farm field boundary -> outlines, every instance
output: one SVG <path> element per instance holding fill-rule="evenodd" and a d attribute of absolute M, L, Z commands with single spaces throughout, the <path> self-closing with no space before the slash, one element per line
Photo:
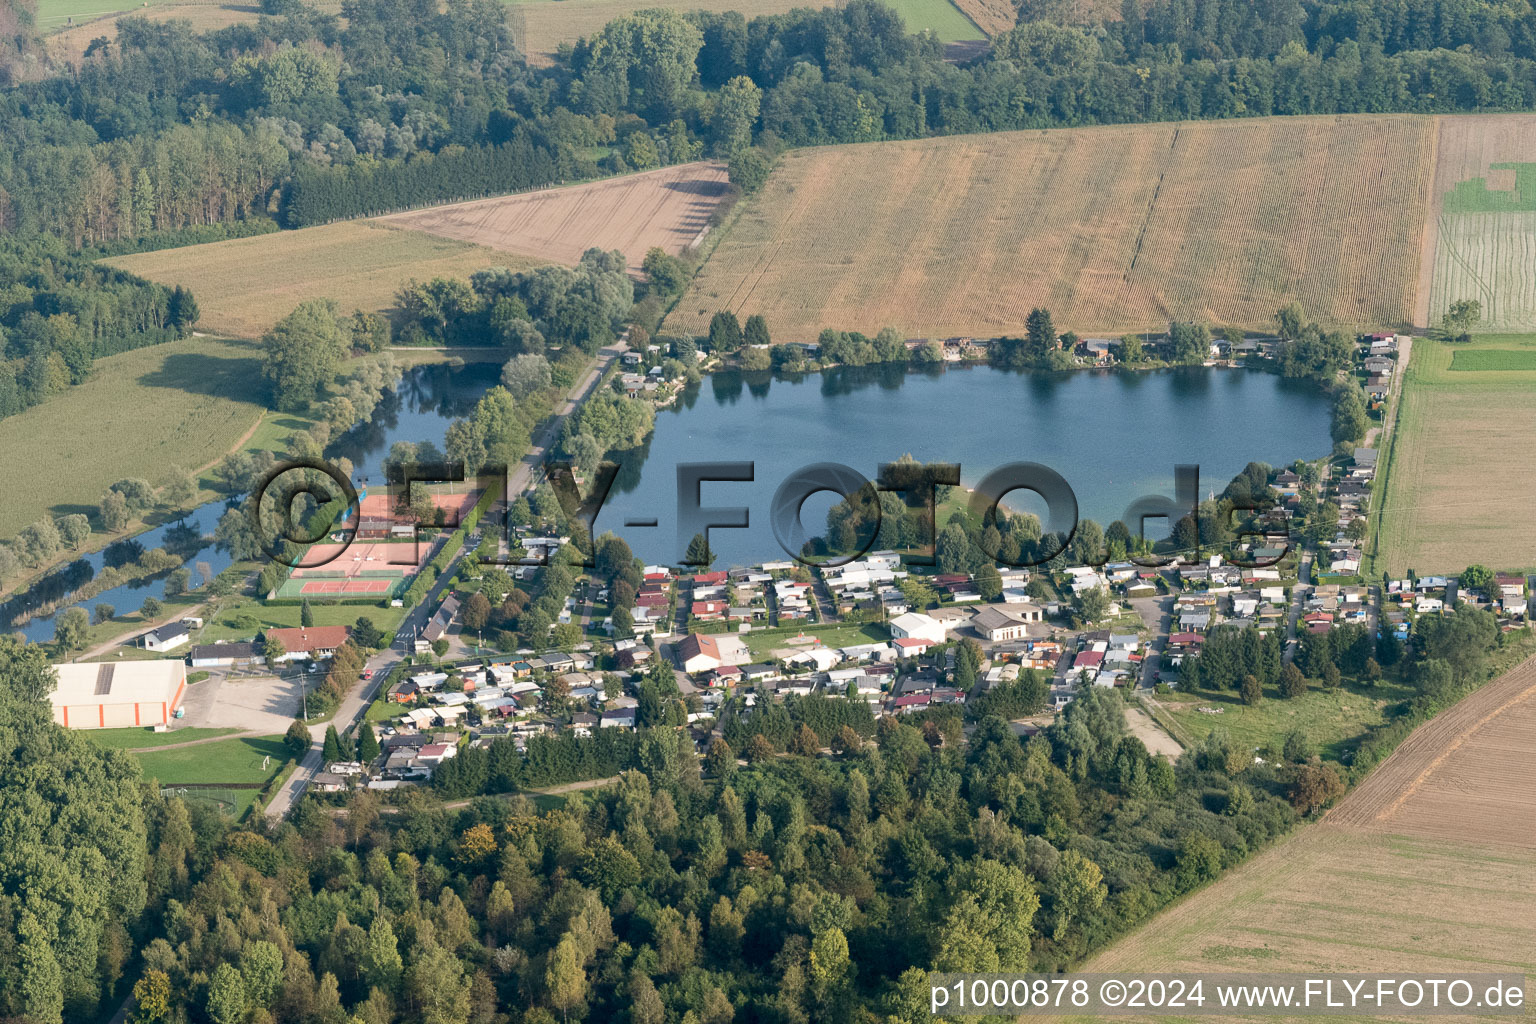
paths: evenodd
<path fill-rule="evenodd" d="M 1020 332 L 1032 306 L 1050 307 L 1058 323 L 1081 333 L 1165 329 L 1172 318 L 1257 327 L 1270 323 L 1275 310 L 1295 299 L 1320 321 L 1343 326 L 1402 326 L 1412 319 L 1424 217 L 1433 172 L 1434 120 L 1415 116 L 1359 116 L 1093 127 L 792 150 L 743 212 L 667 320 L 668 330 L 703 334 L 715 310 L 764 315 L 776 340 L 813 340 L 824 327 L 873 331 L 889 324 L 913 337 L 965 335 L 986 337 Z"/>
<path fill-rule="evenodd" d="M 1448 972 L 1536 970 L 1536 828 L 1529 778 L 1536 773 L 1536 660 L 1531 658 L 1416 730 L 1370 777 L 1318 823 L 1307 826 L 1164 912 L 1080 968 L 1089 972 L 1181 973 L 1200 971 Z"/>

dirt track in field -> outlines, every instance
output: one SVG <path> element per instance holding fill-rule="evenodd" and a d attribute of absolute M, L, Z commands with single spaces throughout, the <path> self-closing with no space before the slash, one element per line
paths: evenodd
<path fill-rule="evenodd" d="M 623 251 L 632 272 L 638 274 L 646 251 L 657 246 L 676 256 L 701 237 L 713 212 L 726 198 L 728 187 L 725 165 L 713 162 L 696 162 L 585 184 L 428 208 L 377 218 L 381 223 L 574 266 L 589 247 Z"/>

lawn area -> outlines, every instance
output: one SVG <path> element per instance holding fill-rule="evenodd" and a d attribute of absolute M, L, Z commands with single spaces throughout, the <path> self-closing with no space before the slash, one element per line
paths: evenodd
<path fill-rule="evenodd" d="M 364 718 L 369 723 L 392 722 L 401 718 L 408 709 L 404 706 L 381 699 L 377 699 L 370 704 L 365 713 Z"/>
<path fill-rule="evenodd" d="M 880 624 L 856 624 L 840 625 L 834 624 L 822 626 L 814 625 L 758 630 L 745 634 L 737 634 L 744 642 L 755 659 L 766 659 L 776 650 L 790 646 L 789 641 L 801 635 L 818 637 L 824 646 L 834 648 L 876 642 L 886 642 L 890 640 L 889 630 Z"/>
<path fill-rule="evenodd" d="M 0 451 L 5 452 L 10 484 L 0 496 L 0 537 L 10 537 L 46 512 L 56 517 L 75 512 L 92 513 L 109 485 L 126 477 L 141 477 L 156 485 L 164 479 L 168 465 L 196 469 L 223 456 L 255 424 L 260 413 L 259 357 L 253 344 L 194 337 L 102 358 L 94 365 L 92 379 L 23 412 L 0 421 Z"/>
<path fill-rule="evenodd" d="M 1392 448 L 1385 471 L 1385 493 L 1373 498 L 1380 531 L 1376 566 L 1398 576 L 1412 569 L 1421 574 L 1458 572 L 1474 562 L 1510 570 L 1536 566 L 1536 535 L 1523 528 L 1525 511 L 1536 501 L 1536 477 L 1511 470 L 1536 443 L 1536 420 L 1532 400 L 1536 370 L 1536 335 L 1476 334 L 1469 344 L 1452 344 L 1429 338 L 1415 339 L 1405 378 Z"/>
<path fill-rule="evenodd" d="M 157 733 L 146 728 L 126 728 L 122 729 L 86 730 L 85 735 L 98 745 L 112 749 L 139 750 L 192 741 L 215 738 L 237 732 L 232 728 L 186 728 Z"/>
<path fill-rule="evenodd" d="M 261 784 L 278 771 L 290 755 L 281 735 L 260 737 L 243 737 L 160 751 L 152 749 L 134 752 L 146 778 L 156 779 L 162 784 Z M 267 767 L 262 767 L 264 757 L 271 757 Z"/>
<path fill-rule="evenodd" d="M 293 628 L 300 626 L 301 605 L 267 605 L 255 598 L 244 598 L 223 608 L 216 619 L 206 624 L 197 641 L 204 644 L 230 640 L 243 640 L 251 638 L 252 630 L 247 626 L 236 625 L 236 620 L 246 615 L 255 618 L 263 630 L 268 627 Z M 312 604 L 313 624 L 317 626 L 352 625 L 361 616 L 368 616 L 379 629 L 387 632 L 397 629 L 407 609 L 372 605 L 326 605 Z"/>
<path fill-rule="evenodd" d="M 463 242 L 363 221 L 347 221 L 329 225 L 113 258 L 106 262 L 162 283 L 187 285 L 198 298 L 203 329 L 256 339 L 302 301 L 325 297 L 335 299 L 344 313 L 359 308 L 373 312 L 391 308 L 398 288 L 412 279 L 443 277 L 467 278 L 472 272 L 497 265 L 524 270 L 541 262 Z"/>
<path fill-rule="evenodd" d="M 1254 706 L 1243 705 L 1235 692 L 1189 700 L 1178 694 L 1159 698 L 1158 721 L 1171 720 L 1176 737 L 1188 747 L 1195 746 L 1216 727 L 1228 731 L 1238 749 L 1252 749 L 1264 746 L 1280 747 L 1289 733 L 1299 728 L 1325 757 L 1338 758 L 1365 730 L 1382 722 L 1386 706 L 1413 696 L 1414 690 L 1406 685 L 1383 680 L 1372 688 L 1347 684 L 1334 691 L 1312 686 L 1304 696 L 1288 700 L 1280 699 L 1274 690 L 1266 689 L 1264 702 Z M 1208 714 L 1196 710 L 1202 707 L 1221 709 L 1222 714 Z"/>

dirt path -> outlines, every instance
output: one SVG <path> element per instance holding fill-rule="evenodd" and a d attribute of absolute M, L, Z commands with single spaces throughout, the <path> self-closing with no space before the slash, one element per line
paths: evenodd
<path fill-rule="evenodd" d="M 177 612 L 166 618 L 152 623 L 146 622 L 125 633 L 118 635 L 111 640 L 84 651 L 71 660 L 77 662 L 99 656 L 108 652 L 136 636 L 187 617 L 196 617 L 204 608 L 205 604 L 199 604 Z"/>
<path fill-rule="evenodd" d="M 1142 709 L 1128 706 L 1125 711 L 1127 728 L 1136 738 L 1140 739 L 1151 753 L 1164 755 L 1176 760 L 1184 750 L 1180 743 L 1164 730 Z"/>
<path fill-rule="evenodd" d="M 618 775 L 604 778 L 580 781 L 535 789 L 521 790 L 511 793 L 491 794 L 497 798 L 509 800 L 517 796 L 531 797 L 544 796 L 553 796 L 598 788 L 619 781 Z M 457 810 L 470 806 L 477 797 L 444 802 L 438 806 L 443 810 Z M 393 805 L 385 805 L 378 808 L 380 814 L 397 814 L 401 809 Z M 328 808 L 328 812 L 334 817 L 342 816 L 347 812 L 344 807 Z"/>

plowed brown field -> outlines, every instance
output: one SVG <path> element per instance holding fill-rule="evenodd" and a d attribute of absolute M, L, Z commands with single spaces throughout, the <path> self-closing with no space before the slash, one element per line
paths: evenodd
<path fill-rule="evenodd" d="M 1208 887 L 1153 918 L 1146 926 L 1085 964 L 1083 971 L 1143 973 L 1234 971 L 1353 973 L 1383 972 L 1536 971 L 1536 812 L 1536 659 L 1529 659 L 1421 728 L 1319 824 L 1309 825 Z"/>
<path fill-rule="evenodd" d="M 721 163 L 697 162 L 586 184 L 441 206 L 377 218 L 383 223 L 551 261 L 575 264 L 588 247 L 623 250 L 633 272 L 637 273 L 646 252 L 657 245 L 676 256 L 695 241 L 728 192 L 726 169 Z"/>
<path fill-rule="evenodd" d="M 1412 317 L 1431 171 L 1433 120 L 1409 116 L 1363 116 L 1096 127 L 819 148 L 791 152 L 737 221 L 667 322 L 670 329 L 701 333 L 716 310 L 764 314 L 777 340 L 810 340 L 826 327 L 872 331 L 889 324 L 913 335 L 997 335 L 1021 331 L 1030 307 L 1048 306 L 1060 325 L 1083 333 L 1165 329 L 1171 319 L 1194 318 L 1218 324 L 1262 326 L 1288 301 L 1299 300 L 1313 318 L 1339 326 L 1406 324 Z"/>

